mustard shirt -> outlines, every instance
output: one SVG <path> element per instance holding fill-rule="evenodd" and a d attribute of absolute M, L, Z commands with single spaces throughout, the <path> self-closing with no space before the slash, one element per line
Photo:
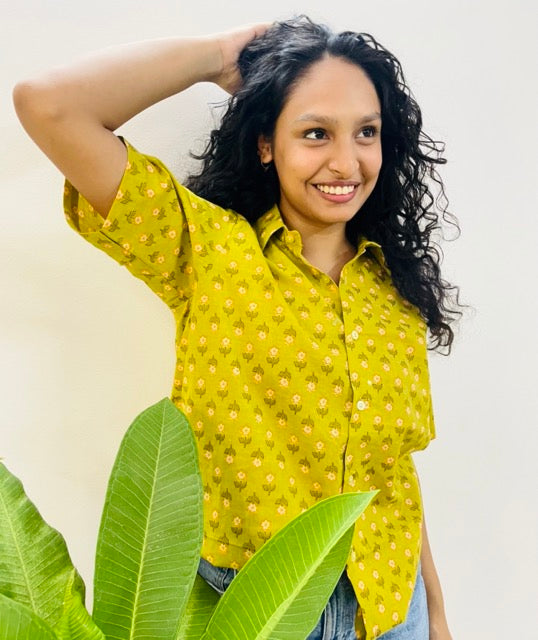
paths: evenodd
<path fill-rule="evenodd" d="M 339 284 L 303 259 L 300 232 L 287 229 L 276 205 L 252 225 L 242 216 L 201 199 L 181 185 L 158 159 L 140 154 L 127 142 L 128 162 L 116 199 L 106 220 L 66 181 L 64 206 L 68 224 L 146 283 L 173 311 L 177 324 L 176 344 L 177 362 L 171 399 L 188 417 L 198 444 L 205 502 L 203 557 L 217 566 L 240 568 L 262 544 L 291 519 L 321 499 L 341 492 L 378 489 L 380 493 L 356 524 L 347 570 L 360 605 L 357 620 L 358 635 L 363 620 L 367 638 L 374 638 L 404 620 L 411 599 L 420 554 L 422 510 L 418 481 L 410 452 L 425 448 L 434 435 L 427 357 L 426 328 L 417 308 L 401 297 L 393 285 L 380 245 L 361 237 L 356 256 L 343 267 Z"/>

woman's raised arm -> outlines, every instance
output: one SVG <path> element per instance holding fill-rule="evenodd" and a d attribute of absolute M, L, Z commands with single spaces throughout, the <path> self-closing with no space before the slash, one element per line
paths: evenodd
<path fill-rule="evenodd" d="M 14 88 L 13 97 L 17 114 L 28 134 L 67 178 L 86 198 L 103 217 L 107 215 L 124 172 L 127 152 L 123 144 L 113 133 L 115 129 L 146 108 L 201 81 L 213 81 L 231 93 L 239 86 L 240 78 L 236 63 L 240 51 L 251 39 L 264 32 L 268 25 L 256 25 L 227 33 L 197 38 L 166 38 L 108 48 L 68 65 L 54 69 L 43 75 L 20 82 Z"/>

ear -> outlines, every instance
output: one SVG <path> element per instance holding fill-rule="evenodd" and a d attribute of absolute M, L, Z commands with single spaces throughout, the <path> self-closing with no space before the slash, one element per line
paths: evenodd
<path fill-rule="evenodd" d="M 262 163 L 267 164 L 273 160 L 272 145 L 271 139 L 262 134 L 258 138 L 258 154 Z"/>

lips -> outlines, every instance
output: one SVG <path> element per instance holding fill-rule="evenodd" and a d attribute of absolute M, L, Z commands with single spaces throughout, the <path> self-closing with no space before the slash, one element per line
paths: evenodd
<path fill-rule="evenodd" d="M 319 184 L 315 187 L 324 193 L 334 195 L 346 195 L 353 192 L 357 185 L 335 185 Z"/>
<path fill-rule="evenodd" d="M 323 198 L 332 202 L 343 203 L 350 201 L 354 196 L 359 185 L 358 183 L 344 182 L 332 182 L 330 183 L 320 183 L 313 185 Z"/>

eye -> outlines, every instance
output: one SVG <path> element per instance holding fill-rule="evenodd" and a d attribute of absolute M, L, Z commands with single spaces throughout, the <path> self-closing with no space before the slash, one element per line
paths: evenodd
<path fill-rule="evenodd" d="M 359 137 L 372 138 L 376 137 L 377 134 L 378 136 L 379 131 L 378 127 L 374 126 L 366 126 L 361 129 L 359 133 Z"/>
<path fill-rule="evenodd" d="M 318 128 L 314 129 L 312 129 L 305 132 L 304 136 L 306 139 L 313 140 L 321 140 L 325 138 L 326 134 L 325 130 Z"/>

